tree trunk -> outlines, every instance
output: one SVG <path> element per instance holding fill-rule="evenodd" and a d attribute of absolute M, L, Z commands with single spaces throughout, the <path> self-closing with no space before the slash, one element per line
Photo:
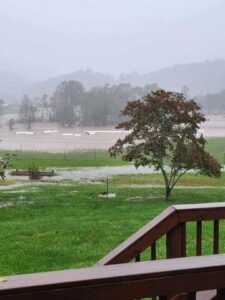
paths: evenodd
<path fill-rule="evenodd" d="M 172 187 L 168 186 L 166 186 L 166 189 L 165 200 L 170 200 L 172 189 Z"/>

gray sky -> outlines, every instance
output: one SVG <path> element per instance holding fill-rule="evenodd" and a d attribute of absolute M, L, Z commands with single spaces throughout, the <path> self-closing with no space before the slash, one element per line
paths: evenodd
<path fill-rule="evenodd" d="M 91 68 L 97 71 L 108 72 L 115 74 L 134 71 L 145 72 L 180 63 L 196 62 L 221 58 L 225 58 L 225 0 L 219 0 L 72 0 L 1 0 L 0 9 L 0 70 L 11 70 L 33 79 L 43 79 L 49 76 L 53 76 L 81 69 Z"/>

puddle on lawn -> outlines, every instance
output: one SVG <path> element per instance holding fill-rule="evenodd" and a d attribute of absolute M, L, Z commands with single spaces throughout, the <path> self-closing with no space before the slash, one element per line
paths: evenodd
<path fill-rule="evenodd" d="M 106 198 L 115 198 L 116 196 L 116 194 L 114 193 L 107 193 L 109 194 L 105 193 L 103 194 L 99 194 L 99 197 Z"/>
<path fill-rule="evenodd" d="M 82 181 L 86 180 L 97 181 L 103 179 L 109 178 L 115 175 L 134 174 L 146 174 L 155 173 L 154 168 L 144 167 L 140 167 L 137 169 L 133 166 L 119 166 L 115 167 L 99 167 L 72 169 L 71 170 L 65 169 L 57 169 L 57 175 L 53 178 L 57 180 L 61 180 L 70 179 L 76 181 Z"/>
<path fill-rule="evenodd" d="M 3 193 L 12 194 L 16 194 L 25 193 L 36 192 L 40 190 L 37 188 L 28 188 L 30 189 L 25 189 L 11 190 L 7 190 L 3 191 Z M 15 185 L 13 185 L 14 189 L 15 187 Z M 11 189 L 13 187 L 11 186 L 10 186 Z"/>
<path fill-rule="evenodd" d="M 3 208 L 10 207 L 15 205 L 15 203 L 10 201 L 11 202 L 0 202 L 0 208 Z"/>

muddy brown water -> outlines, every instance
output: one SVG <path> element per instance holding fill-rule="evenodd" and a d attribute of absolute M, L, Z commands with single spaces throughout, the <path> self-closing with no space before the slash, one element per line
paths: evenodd
<path fill-rule="evenodd" d="M 24 134 L 15 134 L 22 131 L 27 131 L 26 127 L 22 124 L 16 124 L 15 128 L 10 131 L 7 124 L 8 119 L 17 117 L 14 115 L 7 115 L 2 118 L 1 122 L 2 126 L 0 128 L 0 149 L 15 150 L 31 150 L 38 151 L 59 152 L 63 152 L 84 149 L 84 150 L 91 149 L 107 149 L 115 143 L 119 138 L 123 138 L 127 133 L 115 132 L 114 127 L 84 127 L 66 128 L 60 127 L 55 123 L 33 123 L 31 130 L 33 133 L 32 135 Z M 202 133 L 206 137 L 225 137 L 225 118 L 222 116 L 207 116 L 207 121 L 200 127 L 199 134 Z M 96 132 L 93 134 L 87 134 L 86 131 Z M 48 133 L 44 133 L 44 131 L 51 131 Z"/>

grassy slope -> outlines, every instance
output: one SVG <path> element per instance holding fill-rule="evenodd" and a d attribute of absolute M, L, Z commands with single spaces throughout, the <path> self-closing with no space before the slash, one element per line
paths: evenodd
<path fill-rule="evenodd" d="M 121 187 L 111 187 L 111 192 L 115 192 L 118 197 L 109 199 L 101 198 L 97 195 L 105 189 L 103 185 L 80 185 L 78 186 L 44 186 L 23 188 L 20 193 L 9 191 L 2 191 L 1 203 L 13 202 L 15 206 L 0 208 L 0 263 L 1 267 L 0 275 L 14 274 L 90 266 L 155 216 L 162 211 L 169 205 L 182 203 L 195 203 L 217 201 L 225 201 L 225 189 L 177 189 L 173 196 L 173 200 L 167 203 L 163 199 L 163 189 L 157 188 L 152 189 L 146 188 L 133 189 Z M 212 237 L 210 225 L 206 224 L 204 239 L 204 254 L 212 253 Z M 189 240 L 188 245 L 191 254 L 194 250 L 194 234 L 195 230 L 192 226 L 188 231 Z M 165 251 L 164 243 L 162 240 L 159 244 L 159 257 L 163 258 Z M 225 232 L 224 224 L 222 224 L 223 233 Z M 150 254 L 146 253 L 144 259 Z M 223 252 L 225 247 L 222 243 Z"/>

